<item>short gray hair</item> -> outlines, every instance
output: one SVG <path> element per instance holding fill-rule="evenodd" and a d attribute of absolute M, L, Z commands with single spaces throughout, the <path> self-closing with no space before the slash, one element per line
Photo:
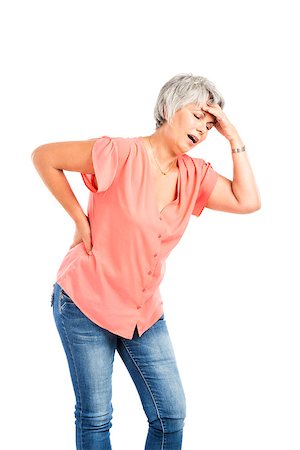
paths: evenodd
<path fill-rule="evenodd" d="M 203 76 L 195 76 L 190 73 L 180 73 L 172 78 L 163 85 L 159 93 L 154 110 L 154 116 L 156 123 L 156 129 L 163 125 L 166 120 L 170 124 L 176 111 L 189 104 L 194 103 L 197 105 L 206 100 L 210 103 L 218 104 L 222 108 L 224 107 L 225 103 L 224 99 L 213 83 Z"/>

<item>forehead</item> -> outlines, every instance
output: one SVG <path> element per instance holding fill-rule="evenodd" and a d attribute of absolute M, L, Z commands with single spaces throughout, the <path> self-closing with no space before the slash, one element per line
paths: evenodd
<path fill-rule="evenodd" d="M 206 101 L 203 101 L 199 104 L 191 103 L 185 106 L 188 110 L 195 112 L 200 112 L 205 115 L 208 119 L 209 120 L 214 121 L 215 117 L 215 116 L 206 111 L 204 111 L 202 110 L 202 106 L 206 105 Z"/>

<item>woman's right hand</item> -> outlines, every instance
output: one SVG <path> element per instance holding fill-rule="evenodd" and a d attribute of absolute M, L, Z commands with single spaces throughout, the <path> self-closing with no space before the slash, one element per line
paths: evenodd
<path fill-rule="evenodd" d="M 70 249 L 77 245 L 78 243 L 83 242 L 86 250 L 89 255 L 92 255 L 92 241 L 91 230 L 89 220 L 87 216 L 83 214 L 82 218 L 75 222 L 76 228 L 73 240 L 73 242 L 69 248 Z"/>

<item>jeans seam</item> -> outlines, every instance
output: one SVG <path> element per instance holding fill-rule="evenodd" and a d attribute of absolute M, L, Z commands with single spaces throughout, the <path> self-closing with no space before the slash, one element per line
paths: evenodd
<path fill-rule="evenodd" d="M 81 411 L 82 407 L 82 402 L 80 390 L 80 385 L 78 377 L 78 375 L 74 358 L 70 343 L 70 342 L 66 329 L 63 318 L 62 314 L 61 317 L 60 315 L 61 319 L 62 327 L 64 331 L 69 348 L 70 353 L 72 361 L 74 367 L 74 371 L 76 376 L 76 380 L 78 389 L 80 405 L 80 414 L 79 412 L 80 418 L 80 428 L 81 432 L 80 433 L 81 449 L 83 449 L 82 434 L 82 415 Z"/>
<path fill-rule="evenodd" d="M 161 417 L 155 398 L 151 390 L 150 386 L 147 381 L 145 377 L 135 360 L 133 356 L 131 355 L 130 350 L 129 350 L 124 342 L 123 338 L 121 338 L 121 341 L 124 346 L 124 347 L 132 361 L 136 367 L 145 383 L 150 393 L 152 399 L 159 419 L 161 424 L 163 433 L 162 440 L 161 450 L 163 450 L 164 446 L 164 442 L 165 430 L 162 418 Z"/>
<path fill-rule="evenodd" d="M 53 307 L 54 299 L 55 284 L 54 282 L 52 286 L 51 299 L 50 306 Z"/>

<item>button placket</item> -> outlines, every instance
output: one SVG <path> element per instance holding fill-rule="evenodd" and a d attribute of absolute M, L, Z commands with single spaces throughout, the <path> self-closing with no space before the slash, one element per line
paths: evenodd
<path fill-rule="evenodd" d="M 156 259 L 158 256 L 158 252 L 155 252 L 153 255 L 153 256 L 156 260 L 155 265 L 153 272 L 155 272 L 158 262 L 158 259 Z M 162 236 L 162 234 L 160 233 L 156 236 L 160 239 Z"/>
<path fill-rule="evenodd" d="M 157 256 L 158 258 L 158 252 L 156 252 L 153 254 L 153 258 L 157 259 L 156 260 L 155 264 L 153 269 L 148 270 L 147 275 L 151 276 L 155 271 L 158 263 Z M 158 239 L 161 239 L 162 237 L 162 233 L 160 232 L 157 236 Z M 148 288 L 144 287 L 142 288 L 142 292 L 146 292 Z M 162 220 L 162 218 L 160 215 L 160 220 Z"/>

